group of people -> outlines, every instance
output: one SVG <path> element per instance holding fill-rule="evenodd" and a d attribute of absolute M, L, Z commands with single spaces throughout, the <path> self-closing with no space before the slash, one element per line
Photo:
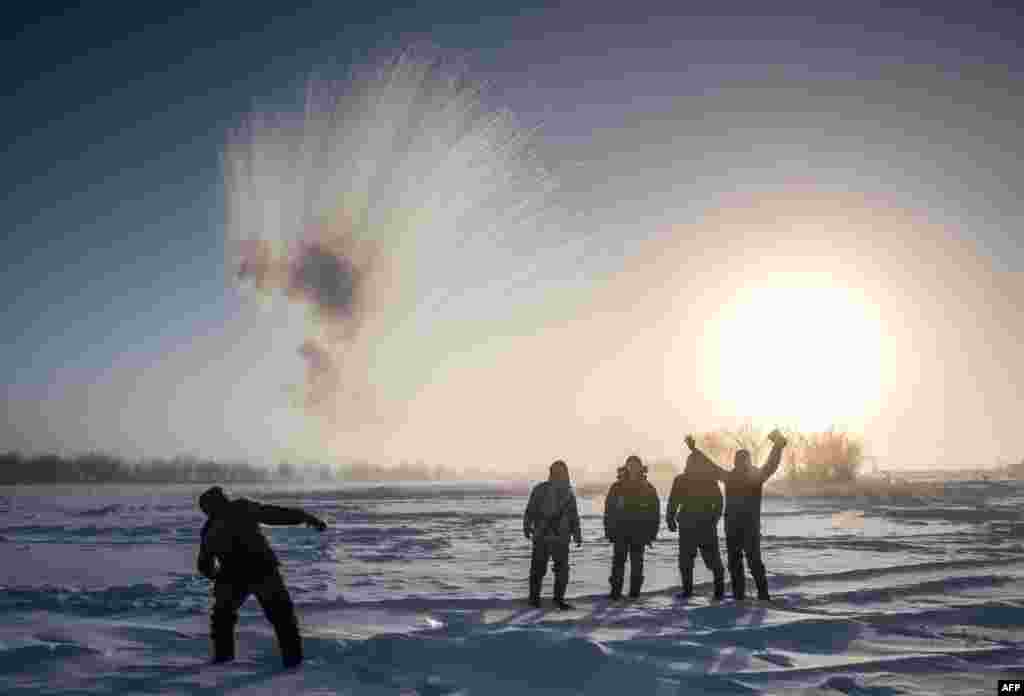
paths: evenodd
<path fill-rule="evenodd" d="M 279 570 L 279 562 L 259 525 L 308 525 L 324 532 L 326 523 L 301 509 L 263 504 L 243 498 L 229 499 L 218 485 L 201 494 L 198 505 L 206 515 L 197 562 L 198 572 L 214 582 L 210 626 L 214 663 L 228 662 L 235 658 L 235 629 L 240 608 L 250 594 L 255 594 L 276 634 L 285 667 L 295 667 L 304 660 L 296 612 Z M 670 531 L 679 531 L 679 563 L 683 597 L 692 595 L 694 561 L 698 550 L 714 577 L 714 598 L 724 597 L 724 572 L 719 550 L 717 526 L 724 507 L 718 481 L 725 483 L 725 525 L 728 561 L 734 598 L 744 599 L 744 555 L 754 578 L 759 599 L 770 599 L 759 545 L 762 484 L 777 470 L 787 440 L 776 430 L 769 435 L 773 448 L 763 468 L 753 466 L 749 451 L 739 450 L 732 471 L 719 467 L 697 447 L 693 437 L 685 438 L 690 451 L 684 472 L 674 479 L 665 517 Z M 554 571 L 554 602 L 561 610 L 571 609 L 565 598 L 569 577 L 569 539 L 582 546 L 580 518 L 566 463 L 560 460 L 551 464 L 549 479 L 533 487 L 524 516 L 524 534 L 532 543 L 529 604 L 539 608 L 542 582 L 550 561 Z M 654 487 L 648 480 L 640 457 L 630 455 L 607 495 L 604 514 L 605 537 L 613 544 L 610 599 L 622 597 L 627 558 L 630 565 L 629 597 L 638 597 L 643 583 L 644 550 L 654 542 L 660 526 L 660 500 Z"/>
<path fill-rule="evenodd" d="M 768 435 L 773 447 L 764 465 L 756 468 L 747 449 L 736 452 L 733 470 L 723 469 L 698 448 L 692 435 L 685 441 L 690 450 L 684 471 L 674 479 L 665 514 L 668 529 L 679 534 L 678 562 L 681 580 L 681 598 L 692 596 L 694 564 L 698 551 L 713 576 L 715 600 L 725 597 L 725 573 L 719 547 L 718 524 L 724 509 L 727 556 L 733 596 L 737 601 L 746 598 L 744 557 L 754 579 L 758 599 L 770 600 L 765 567 L 760 553 L 760 515 L 763 484 L 778 470 L 786 440 L 777 429 Z M 570 538 L 582 546 L 582 535 L 578 510 L 566 463 L 560 459 L 551 465 L 548 481 L 535 485 L 524 513 L 524 535 L 533 542 L 529 580 L 529 605 L 539 608 L 542 582 L 551 560 L 554 574 L 553 603 L 562 610 L 572 609 L 564 597 L 569 578 L 568 562 Z M 616 600 L 622 597 L 627 557 L 630 565 L 629 597 L 638 597 L 644 581 L 644 550 L 655 541 L 661 522 L 660 503 L 656 488 L 646 479 L 646 470 L 639 456 L 629 456 L 606 497 L 604 515 L 605 537 L 613 546 L 609 599 Z M 719 482 L 725 485 L 724 501 Z"/>

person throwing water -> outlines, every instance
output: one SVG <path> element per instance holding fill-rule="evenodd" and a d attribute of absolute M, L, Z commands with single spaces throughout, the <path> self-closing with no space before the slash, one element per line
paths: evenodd
<path fill-rule="evenodd" d="M 201 531 L 201 544 L 197 560 L 197 570 L 205 577 L 214 581 L 212 609 L 210 623 L 214 663 L 230 662 L 235 656 L 235 630 L 239 609 L 250 594 L 255 594 L 275 631 L 285 668 L 297 667 L 303 660 L 302 644 L 292 601 L 279 570 L 279 561 L 260 528 L 260 524 L 277 525 L 292 525 L 305 524 L 322 532 L 328 527 L 322 520 L 302 510 L 263 504 L 243 498 L 229 499 L 220 486 L 212 486 L 199 497 L 199 506 L 208 518 Z"/>

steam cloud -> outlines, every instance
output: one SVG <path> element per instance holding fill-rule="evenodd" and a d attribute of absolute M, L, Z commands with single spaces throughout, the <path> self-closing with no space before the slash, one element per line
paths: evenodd
<path fill-rule="evenodd" d="M 435 312 L 453 299 L 492 281 L 486 260 L 530 255 L 536 236 L 523 232 L 535 229 L 552 183 L 530 153 L 527 135 L 507 113 L 488 110 L 481 102 L 481 89 L 458 70 L 405 54 L 385 65 L 355 74 L 346 82 L 310 82 L 302 112 L 251 115 L 239 129 L 230 132 L 224 155 L 229 263 L 235 280 L 259 294 L 276 293 L 309 308 L 309 333 L 298 349 L 306 365 L 305 405 L 342 418 L 341 405 L 360 377 L 345 356 L 367 338 L 366 325 L 418 309 Z M 528 259 L 515 267 L 529 269 Z"/>

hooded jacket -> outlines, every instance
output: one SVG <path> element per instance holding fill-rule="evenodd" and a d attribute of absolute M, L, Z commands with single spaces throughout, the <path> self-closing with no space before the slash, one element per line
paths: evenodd
<path fill-rule="evenodd" d="M 606 537 L 612 540 L 621 539 L 628 539 L 634 543 L 645 544 L 655 539 L 660 525 L 660 501 L 655 487 L 643 477 L 633 478 L 627 476 L 613 484 L 610 488 L 605 501 L 604 524 Z"/>
<path fill-rule="evenodd" d="M 304 511 L 260 503 L 243 498 L 226 500 L 214 510 L 202 528 L 200 549 L 197 564 L 199 572 L 208 578 L 249 580 L 262 578 L 275 570 L 279 564 L 278 559 L 260 528 L 260 524 L 277 525 L 294 525 L 306 523 L 310 518 Z M 219 563 L 219 571 L 215 570 L 214 559 Z"/>
<path fill-rule="evenodd" d="M 570 538 L 581 540 L 581 528 L 576 498 L 569 480 L 553 478 L 533 487 L 524 515 L 524 529 L 531 531 L 535 540 L 544 540 L 568 543 Z"/>

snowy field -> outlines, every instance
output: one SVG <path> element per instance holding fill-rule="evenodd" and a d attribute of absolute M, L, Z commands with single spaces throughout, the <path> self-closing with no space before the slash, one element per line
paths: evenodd
<path fill-rule="evenodd" d="M 509 694 L 767 694 L 824 693 L 872 696 L 903 694 L 995 694 L 997 679 L 1024 675 L 1024 485 L 1002 482 L 956 484 L 943 500 L 890 503 L 768 498 L 765 503 L 763 546 L 773 601 L 709 604 L 710 576 L 697 559 L 698 597 L 685 604 L 676 599 L 676 539 L 664 528 L 648 558 L 644 596 L 636 602 L 605 601 L 611 551 L 601 536 L 600 499 L 581 499 L 585 545 L 572 553 L 571 612 L 525 606 L 529 548 L 520 531 L 526 488 L 480 484 L 422 484 L 257 490 L 239 485 L 227 492 L 308 509 L 331 523 L 323 535 L 307 528 L 268 528 L 303 624 L 307 662 L 298 671 L 282 672 L 270 627 L 251 598 L 239 623 L 239 660 L 227 666 L 207 666 L 209 583 L 192 572 L 202 518 L 194 502 L 201 487 L 21 487 L 0 489 L 0 694 L 464 694 L 498 696 Z"/>

